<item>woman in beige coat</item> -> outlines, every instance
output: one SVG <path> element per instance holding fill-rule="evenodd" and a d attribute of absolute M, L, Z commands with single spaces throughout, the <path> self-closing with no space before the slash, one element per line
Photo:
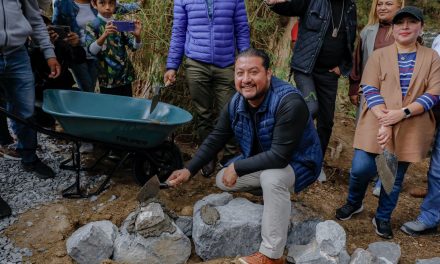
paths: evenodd
<path fill-rule="evenodd" d="M 407 6 L 396 13 L 393 19 L 393 34 L 395 41 L 393 45 L 376 50 L 367 62 L 362 78 L 361 85 L 366 101 L 363 106 L 355 134 L 354 145 L 355 149 L 350 176 L 349 192 L 346 204 L 340 208 L 336 210 L 336 218 L 347 221 L 352 215 L 363 211 L 362 203 L 370 179 L 375 176 L 377 171 L 375 157 L 382 152 L 385 147 L 396 154 L 399 160 L 396 179 L 391 194 L 386 194 L 382 187 L 379 199 L 379 204 L 373 222 L 378 235 L 388 239 L 393 237 L 390 220 L 397 202 L 406 170 L 411 162 L 419 162 L 426 156 L 434 135 L 435 125 L 434 117 L 430 109 L 439 101 L 440 89 L 440 58 L 434 50 L 418 45 L 416 40 L 423 30 L 423 15 L 421 10 L 415 7 Z"/>

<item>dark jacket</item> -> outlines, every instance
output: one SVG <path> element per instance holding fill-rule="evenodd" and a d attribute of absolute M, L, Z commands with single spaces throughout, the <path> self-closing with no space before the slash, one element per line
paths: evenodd
<path fill-rule="evenodd" d="M 322 155 L 320 143 L 306 104 L 299 91 L 290 84 L 273 77 L 271 81 L 271 86 L 263 101 L 254 114 L 248 108 L 248 103 L 238 92 L 234 95 L 230 102 L 223 110 L 215 128 L 205 140 L 194 157 L 186 166 L 193 175 L 204 165 L 208 163 L 227 142 L 230 138 L 234 137 L 241 148 L 242 154 L 231 160 L 225 166 L 233 162 L 236 173 L 240 176 L 262 170 L 281 168 L 291 165 L 295 173 L 295 192 L 299 192 L 312 183 L 318 178 L 322 165 Z"/>
<path fill-rule="evenodd" d="M 317 58 L 321 49 L 326 32 L 331 23 L 330 15 L 331 11 L 329 0 L 291 0 L 288 2 L 274 5 L 272 8 L 273 11 L 281 15 L 288 16 L 299 16 L 301 21 L 299 26 L 298 39 L 295 45 L 293 58 L 290 64 L 293 69 L 307 74 L 312 72 Z M 355 0 L 344 0 L 345 4 L 344 13 L 345 11 L 344 19 L 347 35 L 347 48 L 349 52 L 343 57 L 342 64 L 338 66 L 345 77 L 349 75 L 352 65 L 352 55 L 354 48 L 354 43 L 356 36 L 356 7 Z"/>

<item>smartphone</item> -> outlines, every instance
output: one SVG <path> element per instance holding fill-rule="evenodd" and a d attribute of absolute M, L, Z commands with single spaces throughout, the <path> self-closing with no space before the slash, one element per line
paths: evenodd
<path fill-rule="evenodd" d="M 120 21 L 114 20 L 116 21 L 112 21 L 112 24 L 116 27 L 119 32 L 134 32 L 135 30 L 135 25 L 133 21 Z"/>
<path fill-rule="evenodd" d="M 50 25 L 49 28 L 53 30 L 58 34 L 58 38 L 60 39 L 64 39 L 68 37 L 68 35 L 71 31 L 69 26 L 55 25 Z"/>

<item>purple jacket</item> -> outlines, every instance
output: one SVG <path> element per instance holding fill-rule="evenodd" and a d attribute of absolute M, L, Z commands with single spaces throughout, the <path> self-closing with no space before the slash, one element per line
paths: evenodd
<path fill-rule="evenodd" d="M 183 55 L 197 61 L 215 65 L 222 68 L 232 65 L 234 63 L 236 49 L 240 52 L 250 47 L 250 35 L 249 28 L 244 0 L 213 0 L 213 13 L 212 18 L 209 18 L 206 0 L 174 0 L 174 17 L 170 47 L 167 62 L 167 69 L 178 69 L 182 61 Z"/>

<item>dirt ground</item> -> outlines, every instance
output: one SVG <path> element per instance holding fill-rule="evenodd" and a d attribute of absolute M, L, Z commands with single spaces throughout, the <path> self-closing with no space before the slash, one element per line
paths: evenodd
<path fill-rule="evenodd" d="M 5 234 L 15 242 L 17 246 L 33 249 L 33 256 L 25 260 L 33 263 L 73 263 L 66 251 L 66 239 L 79 227 L 91 221 L 108 220 L 119 226 L 129 213 L 137 207 L 136 194 L 140 188 L 131 177 L 129 170 L 122 170 L 114 178 L 114 184 L 94 201 L 90 199 L 65 199 L 30 210 L 19 217 L 18 221 L 6 230 Z M 335 120 L 335 126 L 326 160 L 326 169 L 328 181 L 322 184 L 316 183 L 299 195 L 292 195 L 292 200 L 301 202 L 322 215 L 324 219 L 334 219 L 334 213 L 336 208 L 344 203 L 347 194 L 348 174 L 351 162 L 352 150 L 352 141 L 354 130 L 353 120 L 339 113 Z M 406 178 L 398 206 L 394 212 L 392 221 L 395 237 L 391 241 L 400 244 L 402 251 L 401 263 L 414 263 L 416 259 L 432 258 L 440 256 L 440 236 L 430 236 L 415 238 L 409 237 L 398 230 L 403 223 L 416 217 L 422 200 L 410 197 L 407 191 L 413 186 L 426 186 L 426 173 L 428 161 L 411 166 Z M 198 175 L 187 184 L 175 189 L 162 191 L 159 196 L 169 208 L 182 215 L 192 215 L 192 207 L 196 201 L 209 194 L 220 192 L 215 186 L 213 178 L 208 179 Z M 368 244 L 382 239 L 375 234 L 371 222 L 378 201 L 368 190 L 364 205 L 366 210 L 349 221 L 338 221 L 345 229 L 347 233 L 347 248 L 350 254 L 357 248 L 366 248 Z M 237 263 L 235 258 L 226 258 L 204 262 L 211 264 L 218 264 Z M 189 143 L 183 143 L 179 145 L 187 158 L 195 149 Z M 261 198 L 245 193 L 239 193 L 234 195 L 245 197 L 255 202 L 261 202 Z M 193 253 L 188 263 L 198 263 L 202 261 Z M 105 263 L 115 263 L 110 260 Z"/>

